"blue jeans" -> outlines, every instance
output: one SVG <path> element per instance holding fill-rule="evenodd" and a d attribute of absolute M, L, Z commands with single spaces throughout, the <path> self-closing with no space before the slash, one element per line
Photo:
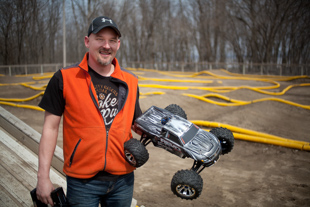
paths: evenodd
<path fill-rule="evenodd" d="M 85 181 L 85 180 L 78 179 L 67 176 L 67 198 L 71 206 L 78 207 L 98 207 L 100 202 L 102 207 L 130 207 L 132 202 L 134 181 L 134 172 L 124 175 L 120 176 L 116 181 L 109 181 L 89 180 Z"/>

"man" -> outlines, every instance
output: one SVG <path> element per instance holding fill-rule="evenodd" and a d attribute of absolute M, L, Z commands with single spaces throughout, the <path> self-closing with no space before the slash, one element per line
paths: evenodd
<path fill-rule="evenodd" d="M 139 94 L 137 77 L 120 67 L 115 57 L 120 45 L 121 33 L 113 20 L 104 16 L 96 17 L 91 23 L 88 32 L 84 39 L 85 46 L 89 49 L 80 63 L 60 70 L 54 74 L 47 87 L 39 106 L 45 109 L 45 116 L 42 135 L 39 147 L 39 163 L 37 189 L 37 198 L 47 204 L 52 204 L 50 193 L 54 188 L 49 177 L 49 172 L 52 158 L 56 145 L 60 120 L 63 114 L 63 131 L 64 171 L 67 176 L 67 198 L 72 206 L 98 207 L 100 201 L 102 206 L 125 207 L 131 205 L 133 191 L 134 177 L 133 173 L 134 169 L 125 159 L 123 146 L 125 142 L 132 138 L 131 130 L 134 120 L 142 113 L 139 104 Z"/>

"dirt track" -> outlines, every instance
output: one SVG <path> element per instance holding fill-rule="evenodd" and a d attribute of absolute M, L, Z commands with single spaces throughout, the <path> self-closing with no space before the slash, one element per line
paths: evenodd
<path fill-rule="evenodd" d="M 250 206 L 309 206 L 310 200 L 310 152 L 270 145 L 244 141 L 236 140 L 234 149 L 230 154 L 222 156 L 217 164 L 205 170 L 200 174 L 205 182 L 201 196 L 197 199 L 192 201 L 183 200 L 173 195 L 170 189 L 171 178 L 178 170 L 190 168 L 192 164 L 192 159 L 182 159 L 150 144 L 147 148 L 150 154 L 150 159 L 144 166 L 136 170 L 134 198 L 138 200 L 138 206 L 143 205 L 147 207 L 176 207 L 233 206 L 243 207 Z M 140 91 L 144 93 L 152 91 L 163 91 L 165 95 L 151 95 L 141 99 L 140 102 L 143 112 L 152 105 L 164 107 L 172 103 L 178 104 L 186 111 L 189 120 L 202 120 L 218 122 L 292 139 L 310 142 L 310 110 L 304 109 L 286 104 L 273 101 L 267 101 L 241 106 L 225 107 L 207 103 L 193 98 L 183 96 L 182 93 L 189 93 L 202 95 L 210 92 L 201 90 L 174 90 L 145 88 L 141 86 Z M 6 109 L 41 133 L 43 121 L 43 112 L 2 105 Z M 271 84 L 257 81 L 231 80 L 224 80 L 219 81 L 215 80 L 210 84 L 186 83 L 173 83 L 146 81 L 139 82 L 145 84 L 212 86 L 238 86 L 242 85 L 257 86 L 263 86 Z M 296 87 L 291 89 L 279 98 L 310 106 L 310 92 L 309 87 Z M 0 98 L 23 98 L 31 96 L 39 92 L 19 85 L 14 86 L 1 86 Z M 251 100 L 272 96 L 262 94 L 246 89 L 241 89 L 222 94 L 230 98 L 241 100 Z M 26 78 L 8 77 L 0 77 L 0 83 L 11 83 L 33 81 L 30 76 Z M 310 83 L 310 79 L 301 79 L 287 82 L 279 82 L 281 87 L 271 91 L 280 91 L 289 85 L 304 82 Z M 139 71 L 139 75 L 150 77 L 172 78 L 156 73 Z M 25 103 L 28 104 L 37 105 L 40 98 Z M 224 75 L 221 71 L 213 70 L 212 72 Z M 61 135 L 57 145 L 62 146 Z M 134 138 L 139 138 L 136 134 Z"/>

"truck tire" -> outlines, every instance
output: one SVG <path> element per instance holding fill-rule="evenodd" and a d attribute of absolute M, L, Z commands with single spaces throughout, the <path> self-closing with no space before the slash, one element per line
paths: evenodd
<path fill-rule="evenodd" d="M 138 168 L 145 164 L 149 158 L 149 154 L 146 148 L 139 140 L 135 139 L 131 139 L 124 143 L 124 148 L 125 158 L 128 163 L 133 166 Z"/>
<path fill-rule="evenodd" d="M 179 105 L 175 104 L 172 104 L 168 105 L 165 109 L 171 113 L 175 115 L 177 115 L 185 119 L 187 119 L 187 116 L 185 112 Z"/>
<path fill-rule="evenodd" d="M 179 170 L 173 177 L 171 183 L 171 189 L 174 194 L 182 199 L 191 200 L 195 199 L 199 197 L 202 191 L 203 187 L 203 181 L 200 175 L 196 172 L 192 170 Z"/>
<path fill-rule="evenodd" d="M 223 155 L 228 153 L 233 149 L 234 145 L 234 138 L 233 134 L 230 130 L 226 128 L 219 127 L 217 128 L 212 128 L 214 129 L 210 130 L 210 133 L 214 134 L 219 140 L 221 144 L 222 148 L 222 153 Z"/>

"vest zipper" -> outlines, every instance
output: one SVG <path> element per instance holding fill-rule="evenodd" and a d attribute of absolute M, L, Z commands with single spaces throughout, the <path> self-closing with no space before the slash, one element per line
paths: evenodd
<path fill-rule="evenodd" d="M 75 153 L 77 149 L 77 148 L 79 145 L 81 141 L 81 139 L 79 139 L 79 141 L 77 143 L 71 156 L 70 159 L 69 167 L 71 167 Z"/>
<path fill-rule="evenodd" d="M 103 171 L 105 171 L 106 168 L 107 158 L 108 142 L 108 138 L 109 130 L 106 130 L 106 143 L 105 156 L 105 160 L 104 167 Z"/>

